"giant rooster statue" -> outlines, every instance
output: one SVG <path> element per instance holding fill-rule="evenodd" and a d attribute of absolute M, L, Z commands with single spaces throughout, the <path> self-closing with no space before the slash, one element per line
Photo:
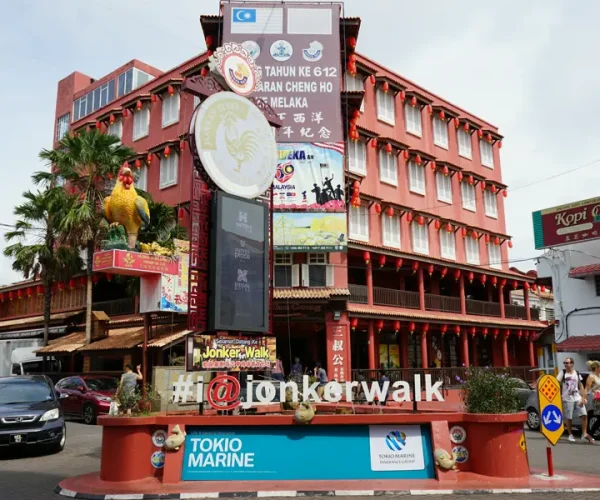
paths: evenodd
<path fill-rule="evenodd" d="M 134 180 L 131 169 L 126 161 L 121 168 L 119 174 L 117 181 L 110 196 L 106 197 L 104 201 L 104 210 L 105 216 L 109 222 L 122 225 L 126 229 L 129 248 L 134 249 L 136 244 L 139 231 L 142 226 L 150 223 L 150 213 L 147 201 L 143 197 L 139 196 L 133 186 Z"/>

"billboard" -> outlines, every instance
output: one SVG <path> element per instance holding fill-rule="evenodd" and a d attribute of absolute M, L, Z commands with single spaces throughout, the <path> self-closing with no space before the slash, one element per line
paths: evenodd
<path fill-rule="evenodd" d="M 189 266 L 189 241 L 173 239 L 175 249 L 174 255 L 178 260 L 178 273 L 174 275 L 164 274 L 161 275 L 161 286 L 160 311 L 166 311 L 187 314 L 188 310 L 188 288 Z"/>
<path fill-rule="evenodd" d="M 191 350 L 188 345 L 188 355 L 190 354 L 188 365 L 188 370 L 201 371 L 262 371 L 274 369 L 276 362 L 276 341 L 275 337 L 260 336 L 246 337 L 195 335 L 189 338 Z"/>
<path fill-rule="evenodd" d="M 209 330 L 221 331 L 267 332 L 269 328 L 269 291 L 268 270 L 269 254 L 267 246 L 268 242 L 268 210 L 264 203 L 248 200 L 218 191 L 213 201 L 212 218 L 213 237 L 211 243 L 211 256 L 209 310 Z"/>
<path fill-rule="evenodd" d="M 281 212 L 273 214 L 273 250 L 285 252 L 339 252 L 347 250 L 347 226 L 345 213 Z"/>
<path fill-rule="evenodd" d="M 178 264 L 176 260 L 166 256 L 157 255 L 126 250 L 106 250 L 94 253 L 93 268 L 94 272 L 105 272 L 122 275 L 137 276 L 142 276 L 154 274 L 177 274 L 178 270 Z"/>
<path fill-rule="evenodd" d="M 341 85 L 340 50 L 340 5 L 326 4 L 278 3 L 228 3 L 223 4 L 224 26 L 223 42 L 234 42 L 240 44 L 248 51 L 262 71 L 262 80 L 251 97 L 258 97 L 266 101 L 279 116 L 284 124 L 278 132 L 278 142 L 343 142 L 340 95 Z"/>
<path fill-rule="evenodd" d="M 275 208 L 337 211 L 345 212 L 344 173 L 344 143 L 279 143 L 278 148 L 278 163 L 273 186 Z"/>
<path fill-rule="evenodd" d="M 535 212 L 532 213 L 534 234 L 535 248 L 542 249 L 556 246 L 567 245 L 590 240 L 598 239 L 600 235 L 600 197 L 580 201 Z"/>

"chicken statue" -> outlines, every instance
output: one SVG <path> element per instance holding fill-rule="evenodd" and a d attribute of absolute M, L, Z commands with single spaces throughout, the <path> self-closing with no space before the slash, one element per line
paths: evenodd
<path fill-rule="evenodd" d="M 131 169 L 125 161 L 119 172 L 118 179 L 112 191 L 111 195 L 105 198 L 104 203 L 104 211 L 106 219 L 111 223 L 123 225 L 127 233 L 127 241 L 130 249 L 135 249 L 139 231 L 142 226 L 150 223 L 150 213 L 147 201 L 143 197 L 139 196 L 133 186 L 134 180 Z"/>

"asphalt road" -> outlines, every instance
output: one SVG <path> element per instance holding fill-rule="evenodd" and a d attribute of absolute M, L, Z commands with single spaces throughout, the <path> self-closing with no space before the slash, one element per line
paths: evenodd
<path fill-rule="evenodd" d="M 0 453 L 0 499 L 5 500 L 58 500 L 65 497 L 58 497 L 53 491 L 59 481 L 66 477 L 95 471 L 99 469 L 101 435 L 101 428 L 68 421 L 67 426 L 67 444 L 64 451 L 55 455 L 45 455 L 29 451 L 11 455 Z M 600 444 L 594 446 L 583 442 L 570 443 L 564 438 L 554 450 L 555 469 L 569 470 L 596 474 L 600 474 Z M 531 468 L 544 468 L 546 463 L 546 442 L 539 433 L 527 432 L 527 442 Z M 543 494 L 524 494 L 524 500 L 558 500 L 564 498 L 565 494 Z M 571 493 L 566 495 L 569 500 L 600 500 L 600 493 Z M 446 499 L 464 499 L 464 496 L 428 495 L 428 500 Z M 479 500 L 490 496 L 470 495 L 468 500 Z M 357 500 L 356 496 L 348 500 Z"/>

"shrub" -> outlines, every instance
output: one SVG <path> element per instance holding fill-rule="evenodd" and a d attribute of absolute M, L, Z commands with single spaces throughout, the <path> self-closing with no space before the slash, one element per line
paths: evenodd
<path fill-rule="evenodd" d="M 457 377 L 457 381 L 461 383 L 461 395 L 466 412 L 470 413 L 489 414 L 506 414 L 519 412 L 520 408 L 517 392 L 518 382 L 507 374 L 499 374 L 486 368 L 471 368 L 467 370 L 464 381 Z"/>

